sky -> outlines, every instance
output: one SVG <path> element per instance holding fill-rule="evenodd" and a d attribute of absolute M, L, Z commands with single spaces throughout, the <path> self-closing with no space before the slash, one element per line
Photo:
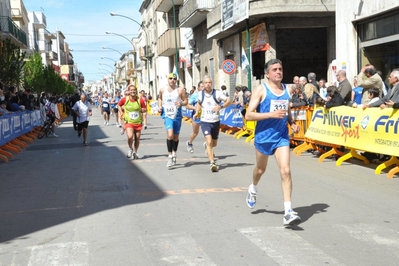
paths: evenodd
<path fill-rule="evenodd" d="M 119 60 L 120 54 L 116 50 L 123 54 L 132 48 L 127 39 L 120 36 L 104 33 L 107 31 L 122 35 L 130 39 L 138 35 L 139 25 L 136 23 L 126 18 L 117 16 L 111 16 L 110 12 L 117 13 L 131 18 L 141 23 L 141 15 L 139 10 L 143 0 L 114 0 L 110 1 L 94 0 L 29 0 L 23 0 L 25 7 L 28 12 L 43 12 L 46 17 L 48 31 L 54 33 L 58 30 L 64 34 L 65 40 L 68 44 L 78 69 L 85 76 L 85 83 L 92 81 L 99 80 L 105 75 L 112 70 L 115 61 Z M 101 47 L 108 47 L 115 50 L 105 49 Z"/>

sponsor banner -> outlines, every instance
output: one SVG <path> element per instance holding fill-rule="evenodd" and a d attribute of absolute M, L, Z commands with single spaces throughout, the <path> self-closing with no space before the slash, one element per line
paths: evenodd
<path fill-rule="evenodd" d="M 231 105 L 226 108 L 221 110 L 220 113 L 220 123 L 224 125 L 226 125 L 230 127 L 235 127 L 240 128 L 244 125 L 241 112 L 242 108 L 238 105 Z"/>
<path fill-rule="evenodd" d="M 328 109 L 321 107 L 315 108 L 309 127 L 306 132 L 305 137 L 314 140 L 371 152 L 394 156 L 399 156 L 399 139 L 397 138 L 399 126 L 399 114 L 398 109 L 386 108 L 387 109 L 373 108 L 364 109 L 360 108 L 353 108 L 345 106 L 341 106 Z"/>
<path fill-rule="evenodd" d="M 3 114 L 0 118 L 0 146 L 1 146 L 20 136 L 33 130 L 37 126 L 41 126 L 40 113 L 39 109 L 34 111 L 30 111 L 20 112 L 9 114 Z"/>

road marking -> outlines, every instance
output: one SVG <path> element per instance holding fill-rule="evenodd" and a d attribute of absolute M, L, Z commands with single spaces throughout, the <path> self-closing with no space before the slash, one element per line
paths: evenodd
<path fill-rule="evenodd" d="M 336 228 L 340 228 L 345 230 L 351 236 L 356 239 L 366 243 L 374 246 L 375 244 L 383 246 L 386 248 L 393 250 L 395 255 L 398 256 L 397 251 L 399 247 L 399 242 L 398 233 L 388 228 L 376 225 L 370 224 L 356 224 L 352 225 L 335 225 Z"/>
<path fill-rule="evenodd" d="M 195 194 L 216 193 L 224 193 L 241 192 L 245 192 L 249 189 L 246 187 L 236 187 L 232 188 L 215 188 L 195 189 L 188 189 L 176 190 L 156 191 L 152 191 L 139 193 L 143 196 L 153 196 L 165 194 L 168 195 L 172 195 L 191 194 Z"/>
<path fill-rule="evenodd" d="M 281 227 L 272 228 L 268 227 L 257 227 L 255 228 L 245 228 L 238 230 L 259 248 L 265 252 L 266 254 L 280 265 L 306 265 L 310 266 L 317 265 L 345 265 L 328 255 L 322 250 L 317 248 L 299 236 L 294 231 Z"/>
<path fill-rule="evenodd" d="M 66 242 L 68 243 L 50 244 L 33 246 L 31 250 L 31 254 L 29 260 L 28 266 L 35 266 L 52 265 L 56 266 L 60 265 L 77 266 L 84 266 L 89 265 L 89 255 L 88 244 L 84 242 Z"/>
<path fill-rule="evenodd" d="M 203 248 L 197 244 L 193 237 L 185 233 L 175 233 L 173 234 L 150 235 L 140 236 L 140 240 L 147 254 L 148 259 L 152 262 L 153 265 L 193 265 L 216 266 L 203 250 Z"/>

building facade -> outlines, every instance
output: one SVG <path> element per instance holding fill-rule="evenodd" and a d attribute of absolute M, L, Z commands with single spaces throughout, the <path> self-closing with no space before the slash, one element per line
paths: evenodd
<path fill-rule="evenodd" d="M 336 0 L 337 9 L 336 16 L 337 39 L 336 46 L 336 59 L 337 69 L 344 68 L 348 72 L 347 77 L 351 78 L 358 74 L 361 68 L 367 64 L 373 64 L 377 70 L 382 72 L 383 79 L 387 84 L 387 77 L 392 69 L 399 67 L 399 7 L 397 1 L 393 0 L 366 1 L 362 0 L 351 1 L 350 4 L 344 0 Z"/>

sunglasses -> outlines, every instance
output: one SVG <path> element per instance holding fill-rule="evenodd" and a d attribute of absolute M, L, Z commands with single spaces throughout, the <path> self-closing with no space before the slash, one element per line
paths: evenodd
<path fill-rule="evenodd" d="M 173 80 L 171 79 L 176 80 L 177 80 L 177 78 L 169 78 L 169 80 Z"/>

